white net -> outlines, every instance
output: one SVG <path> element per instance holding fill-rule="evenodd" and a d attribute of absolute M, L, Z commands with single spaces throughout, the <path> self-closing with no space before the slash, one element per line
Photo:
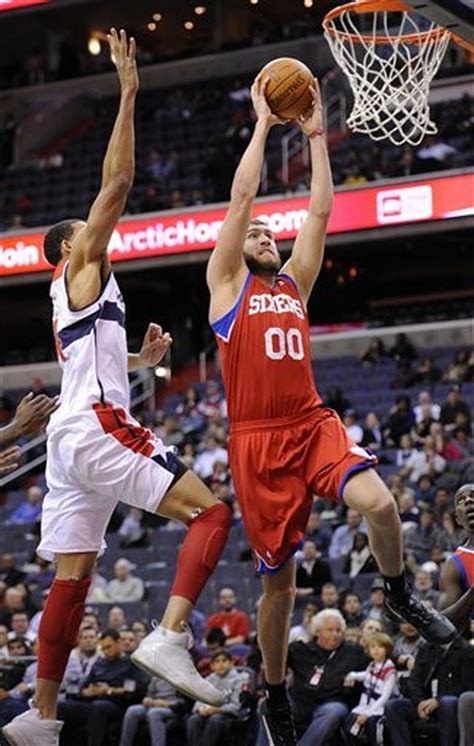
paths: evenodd
<path fill-rule="evenodd" d="M 428 100 L 430 84 L 439 67 L 450 40 L 450 32 L 413 14 L 383 10 L 372 12 L 357 12 L 349 8 L 336 17 L 325 20 L 325 36 L 336 60 L 348 78 L 354 95 L 354 106 L 346 124 L 353 131 L 367 134 L 375 141 L 386 139 L 397 145 L 407 143 L 418 145 L 425 135 L 438 132 L 435 123 L 431 121 Z"/>

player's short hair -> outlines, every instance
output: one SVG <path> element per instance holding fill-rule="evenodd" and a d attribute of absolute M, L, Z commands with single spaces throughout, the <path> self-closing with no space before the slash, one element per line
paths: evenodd
<path fill-rule="evenodd" d="M 75 224 L 80 221 L 77 217 L 60 221 L 52 226 L 45 235 L 43 245 L 43 249 L 45 257 L 50 264 L 57 266 L 62 259 L 61 245 L 63 240 L 69 240 L 73 233 Z"/>

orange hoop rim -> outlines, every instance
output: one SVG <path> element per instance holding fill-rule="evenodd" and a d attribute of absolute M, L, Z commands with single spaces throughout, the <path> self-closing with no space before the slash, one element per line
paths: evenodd
<path fill-rule="evenodd" d="M 428 31 L 422 31 L 418 33 L 404 34 L 400 36 L 377 36 L 351 33 L 339 30 L 330 23 L 346 12 L 354 12 L 360 15 L 367 13 L 374 13 L 383 11 L 390 12 L 413 12 L 413 9 L 398 0 L 355 0 L 338 6 L 327 13 L 323 20 L 323 28 L 331 37 L 349 40 L 358 43 L 362 42 L 367 43 L 385 44 L 402 43 L 409 43 L 421 46 L 433 41 L 438 41 L 447 34 L 457 42 L 461 43 L 460 37 L 455 37 L 450 31 L 440 26 Z"/>

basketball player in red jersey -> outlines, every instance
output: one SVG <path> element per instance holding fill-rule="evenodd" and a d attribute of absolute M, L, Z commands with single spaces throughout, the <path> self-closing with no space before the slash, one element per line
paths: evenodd
<path fill-rule="evenodd" d="M 461 486 L 455 494 L 455 512 L 457 521 L 467 534 L 467 540 L 463 545 L 459 546 L 443 565 L 440 578 L 440 591 L 439 608 L 447 615 L 460 631 L 466 631 L 470 637 L 469 620 L 474 618 L 474 484 L 467 483 Z"/>
<path fill-rule="evenodd" d="M 254 134 L 235 174 L 228 211 L 208 266 L 207 279 L 211 295 L 210 321 L 217 337 L 228 404 L 231 433 L 229 451 L 232 474 L 245 525 L 263 581 L 263 594 L 258 613 L 258 638 L 262 650 L 266 680 L 266 701 L 263 717 L 270 743 L 291 746 L 296 740 L 284 684 L 289 624 L 295 596 L 295 552 L 300 545 L 311 508 L 313 494 L 341 500 L 367 518 L 372 551 L 384 576 L 391 609 L 418 628 L 429 639 L 444 642 L 455 636 L 454 626 L 437 612 L 424 607 L 411 595 L 403 574 L 401 527 L 394 499 L 373 468 L 377 459 L 351 441 L 336 412 L 323 407 L 313 379 L 306 304 L 320 270 L 333 196 L 332 178 L 323 129 L 322 109 L 318 84 L 314 83 L 312 112 L 299 124 L 309 140 L 313 175 L 307 217 L 297 237 L 289 260 L 283 266 L 271 231 L 264 222 L 251 219 L 252 204 L 258 190 L 267 135 L 278 119 L 271 114 L 263 92 L 268 81 L 257 79 L 252 88 L 252 98 L 257 118 Z"/>
<path fill-rule="evenodd" d="M 58 746 L 62 722 L 56 719 L 57 695 L 70 652 L 74 647 L 97 554 L 104 548 L 104 534 L 111 515 L 119 500 L 184 523 L 189 528 L 180 551 L 171 595 L 161 622 L 139 645 L 131 660 L 152 675 L 160 676 L 191 697 L 214 706 L 222 705 L 222 694 L 197 672 L 189 651 L 194 641 L 186 624 L 198 596 L 217 563 L 226 542 L 231 523 L 231 511 L 208 490 L 151 431 L 141 427 L 128 411 L 130 391 L 127 370 L 156 365 L 168 348 L 172 339 L 151 323 L 139 355 L 128 355 L 123 298 L 108 261 L 107 244 L 125 205 L 134 174 L 134 110 L 138 84 L 134 40 L 112 29 L 109 40 L 121 87 L 119 109 L 103 164 L 101 188 L 85 222 L 73 219 L 54 225 L 45 236 L 45 256 L 56 268 L 51 287 L 58 353 L 63 372 L 59 407 L 48 425 L 47 492 L 43 506 L 39 556 L 56 561 L 56 574 L 39 627 L 39 654 L 35 705 L 3 728 L 3 734 L 12 746 Z M 113 698 L 113 688 L 105 687 L 101 696 Z"/>

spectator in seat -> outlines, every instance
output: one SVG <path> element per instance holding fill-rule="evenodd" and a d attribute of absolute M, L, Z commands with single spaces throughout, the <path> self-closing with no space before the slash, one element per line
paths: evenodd
<path fill-rule="evenodd" d="M 294 702 L 296 725 L 303 733 L 298 746 L 321 746 L 329 742 L 335 736 L 354 703 L 354 690 L 344 685 L 345 678 L 350 671 L 364 669 L 368 661 L 361 647 L 346 642 L 344 638 L 346 623 L 341 613 L 334 609 L 327 609 L 318 613 L 313 619 L 311 625 L 312 638 L 309 643 L 297 642 L 291 644 L 289 650 L 288 664 L 293 674 L 292 698 Z"/>
<path fill-rule="evenodd" d="M 433 384 L 440 380 L 442 374 L 441 370 L 437 368 L 432 357 L 428 356 L 422 358 L 416 371 L 416 383 L 422 383 Z"/>
<path fill-rule="evenodd" d="M 434 501 L 435 487 L 434 482 L 431 476 L 425 474 L 420 476 L 417 482 L 415 490 L 415 500 L 417 504 L 421 504 L 432 507 L 433 499 Z"/>
<path fill-rule="evenodd" d="M 16 585 L 25 579 L 25 572 L 16 567 L 15 558 L 10 554 L 5 553 L 0 556 L 0 582 L 4 584 L 7 587 L 11 587 Z"/>
<path fill-rule="evenodd" d="M 225 405 L 224 402 L 224 398 L 217 382 L 213 381 L 209 381 L 206 385 L 205 393 L 203 398 L 198 404 L 198 411 L 208 419 L 212 419 L 217 416 L 224 416 Z"/>
<path fill-rule="evenodd" d="M 474 742 L 474 691 L 468 691 L 461 694 L 458 701 L 458 715 L 459 737 L 459 746 L 471 746 Z"/>
<path fill-rule="evenodd" d="M 360 359 L 363 365 L 374 365 L 378 363 L 383 357 L 387 355 L 384 343 L 380 337 L 375 337 L 371 339 L 371 340 L 367 349 L 362 355 Z"/>
<path fill-rule="evenodd" d="M 327 392 L 326 396 L 324 400 L 324 406 L 334 409 L 338 414 L 342 417 L 344 411 L 351 407 L 350 401 L 346 398 L 344 396 L 340 388 L 338 387 L 330 387 Z"/>
<path fill-rule="evenodd" d="M 208 746 L 221 746 L 221 744 L 228 743 L 234 721 L 242 716 L 241 694 L 248 681 L 248 673 L 238 671 L 234 668 L 232 657 L 227 650 L 215 651 L 212 657 L 212 674 L 208 677 L 210 682 L 217 688 L 227 694 L 227 701 L 219 707 L 212 706 L 198 702 L 194 704 L 193 713 L 187 722 L 187 746 L 197 746 L 202 743 Z"/>
<path fill-rule="evenodd" d="M 306 528 L 305 537 L 314 541 L 316 545 L 321 552 L 323 556 L 327 556 L 332 536 L 332 532 L 329 526 L 324 525 L 322 520 L 321 513 L 314 509 L 310 514 Z"/>
<path fill-rule="evenodd" d="M 340 597 L 339 596 L 339 592 L 337 586 L 332 582 L 327 582 L 322 586 L 320 599 L 323 609 L 338 609 Z"/>
<path fill-rule="evenodd" d="M 405 395 L 397 396 L 394 406 L 391 408 L 387 424 L 384 430 L 384 434 L 387 440 L 387 445 L 395 447 L 400 447 L 400 439 L 402 435 L 410 433 L 414 424 L 414 415 L 410 403 L 410 399 Z"/>
<path fill-rule="evenodd" d="M 289 639 L 290 643 L 298 641 L 309 642 L 311 635 L 310 629 L 311 625 L 311 621 L 319 609 L 316 604 L 312 602 L 308 602 L 304 608 L 303 612 L 303 616 L 301 624 L 295 625 L 290 628 Z"/>
<path fill-rule="evenodd" d="M 366 618 L 364 622 L 361 625 L 361 631 L 360 644 L 368 655 L 368 645 L 371 638 L 374 633 L 384 631 L 384 627 L 383 623 L 379 620 L 372 618 Z"/>
<path fill-rule="evenodd" d="M 413 490 L 407 489 L 402 494 L 399 499 L 399 512 L 402 525 L 402 530 L 404 533 L 410 529 L 419 525 L 419 509 L 415 504 L 415 496 Z"/>
<path fill-rule="evenodd" d="M 118 603 L 139 601 L 143 599 L 144 591 L 144 584 L 142 579 L 131 574 L 131 570 L 135 569 L 135 565 L 125 558 L 121 558 L 114 563 L 115 578 L 107 584 L 106 595 L 111 602 Z"/>
<path fill-rule="evenodd" d="M 346 409 L 343 414 L 343 423 L 347 430 L 350 437 L 356 444 L 360 444 L 363 438 L 363 430 L 361 426 L 357 422 L 357 418 L 356 413 L 354 409 Z"/>
<path fill-rule="evenodd" d="M 422 600 L 432 606 L 437 607 L 437 604 L 440 593 L 433 588 L 433 581 L 430 573 L 422 569 L 416 571 L 414 579 L 414 593 Z"/>
<path fill-rule="evenodd" d="M 324 584 L 332 581 L 332 575 L 330 567 L 328 563 L 321 559 L 321 552 L 318 551 L 316 544 L 312 539 L 305 539 L 302 549 L 302 560 L 298 566 L 296 573 L 296 595 L 297 599 L 303 599 L 309 596 L 318 596 Z"/>
<path fill-rule="evenodd" d="M 119 746 L 132 746 L 140 724 L 143 720 L 147 723 L 151 742 L 151 746 L 166 746 L 166 721 L 173 716 L 175 707 L 184 702 L 182 698 L 170 684 L 161 678 L 153 677 L 149 682 L 146 694 L 141 704 L 131 705 L 126 711 L 122 726 L 121 737 Z"/>
<path fill-rule="evenodd" d="M 377 725 L 384 713 L 385 704 L 398 693 L 397 675 L 395 665 L 392 659 L 393 641 L 389 636 L 383 633 L 374 633 L 368 645 L 368 651 L 372 661 L 365 671 L 353 671 L 349 673 L 344 682 L 346 686 L 353 686 L 357 681 L 363 684 L 363 690 L 359 703 L 352 711 L 345 725 L 345 730 L 349 743 L 359 743 L 358 737 L 361 733 L 366 732 L 370 746 L 378 746 Z"/>
<path fill-rule="evenodd" d="M 0 661 L 8 657 L 8 628 L 5 624 L 0 624 Z"/>
<path fill-rule="evenodd" d="M 446 371 L 443 375 L 443 382 L 445 383 L 460 384 L 466 380 L 469 365 L 470 353 L 466 350 L 461 350 L 456 353 L 453 363 L 449 365 Z"/>
<path fill-rule="evenodd" d="M 453 385 L 449 390 L 446 401 L 441 405 L 440 420 L 441 424 L 447 429 L 450 430 L 454 429 L 456 422 L 456 417 L 459 413 L 463 413 L 470 424 L 471 418 L 471 414 L 469 406 L 460 396 L 460 387 L 457 385 Z"/>
<path fill-rule="evenodd" d="M 346 514 L 345 523 L 340 526 L 334 531 L 329 549 L 329 558 L 336 559 L 344 557 L 352 550 L 355 534 L 361 529 L 362 519 L 361 515 L 356 511 L 349 507 Z"/>
<path fill-rule="evenodd" d="M 379 419 L 374 412 L 370 412 L 366 415 L 362 439 L 360 443 L 363 447 L 367 447 L 374 451 L 380 450 L 384 445 L 383 433 Z"/>
<path fill-rule="evenodd" d="M 441 408 L 439 404 L 432 402 L 430 393 L 427 391 L 420 391 L 418 398 L 418 404 L 413 408 L 416 423 L 419 424 L 424 418 L 426 410 L 429 414 L 429 415 L 433 421 L 438 421 L 440 417 Z"/>
<path fill-rule="evenodd" d="M 209 615 L 206 624 L 206 629 L 209 630 L 213 627 L 218 627 L 222 629 L 226 637 L 225 643 L 226 647 L 246 643 L 250 632 L 250 620 L 247 613 L 236 608 L 236 598 L 234 590 L 229 587 L 225 587 L 220 590 L 218 600 L 220 612 Z"/>
<path fill-rule="evenodd" d="M 31 524 L 36 523 L 40 520 L 42 511 L 43 490 L 37 486 L 33 486 L 28 489 L 26 499 L 9 517 L 9 522 L 13 524 Z"/>
<path fill-rule="evenodd" d="M 120 643 L 122 653 L 129 655 L 135 651 L 137 647 L 137 643 L 135 635 L 132 629 L 128 628 L 119 629 Z"/>
<path fill-rule="evenodd" d="M 406 466 L 407 461 L 411 458 L 416 451 L 413 445 L 413 442 L 410 434 L 407 433 L 401 436 L 399 446 L 396 453 L 396 465 L 401 469 Z"/>
<path fill-rule="evenodd" d="M 345 594 L 342 606 L 342 612 L 348 627 L 354 626 L 359 627 L 366 617 L 362 610 L 362 602 L 359 594 L 353 591 L 349 591 Z"/>
<path fill-rule="evenodd" d="M 227 451 L 218 444 L 217 440 L 213 437 L 209 437 L 206 441 L 205 449 L 196 457 L 194 464 L 194 472 L 204 480 L 212 476 L 214 464 L 219 461 L 227 465 L 228 461 Z"/>
<path fill-rule="evenodd" d="M 429 559 L 433 547 L 441 545 L 442 541 L 442 536 L 440 531 L 435 525 L 433 508 L 423 507 L 420 510 L 420 520 L 418 526 L 407 531 L 404 537 L 404 547 L 406 559 L 408 566 L 416 571 L 416 567 Z"/>
<path fill-rule="evenodd" d="M 348 555 L 345 564 L 343 568 L 343 572 L 349 574 L 350 579 L 354 579 L 359 573 L 372 572 L 376 571 L 376 566 L 372 556 L 367 535 L 362 532 L 357 532 L 354 537 L 353 547 L 351 551 Z"/>
<path fill-rule="evenodd" d="M 17 611 L 12 614 L 10 625 L 9 639 L 22 638 L 26 640 L 31 644 L 36 638 L 35 634 L 29 632 L 30 619 L 26 611 Z"/>
<path fill-rule="evenodd" d="M 19 662 L 11 662 L 0 670 L 0 729 L 15 717 L 28 709 L 26 698 L 15 696 L 15 690 L 22 681 L 26 667 L 24 663 Z M 26 640 L 21 637 L 16 637 L 9 640 L 7 645 L 8 649 L 8 658 L 13 659 L 31 655 L 31 650 Z"/>
<path fill-rule="evenodd" d="M 128 706 L 141 702 L 146 692 L 148 680 L 142 672 L 132 664 L 130 658 L 121 652 L 119 633 L 115 630 L 109 629 L 103 632 L 100 639 L 102 656 L 97 659 L 83 683 L 80 701 L 69 700 L 59 703 L 57 716 L 64 721 L 64 738 L 66 743 L 70 743 L 69 738 L 86 726 L 88 746 L 105 746 L 109 725 L 114 722 L 120 723 Z"/>
<path fill-rule="evenodd" d="M 112 629 L 119 630 L 124 627 L 127 626 L 125 613 L 123 609 L 119 606 L 114 606 L 110 608 L 108 616 L 107 627 Z"/>
<path fill-rule="evenodd" d="M 414 452 L 410 458 L 406 461 L 405 465 L 401 471 L 401 475 L 408 478 L 410 484 L 416 484 L 421 476 L 425 475 L 434 478 L 442 473 L 446 467 L 446 463 L 445 459 L 436 453 L 433 437 L 429 435 L 425 440 L 425 444 L 422 450 Z"/>
<path fill-rule="evenodd" d="M 405 333 L 398 333 L 395 338 L 395 343 L 390 350 L 390 354 L 397 363 L 411 363 L 417 356 L 416 350 L 412 342 L 408 338 Z"/>
<path fill-rule="evenodd" d="M 465 641 L 459 638 L 447 646 L 437 646 L 425 643 L 417 654 L 414 667 L 407 682 L 408 697 L 388 702 L 386 708 L 386 723 L 392 746 L 412 746 L 414 742 L 411 726 L 417 720 L 439 722 L 439 746 L 452 746 L 458 743 L 457 705 L 459 696 L 464 692 L 474 690 L 474 648 Z"/>
<path fill-rule="evenodd" d="M 384 617 L 385 587 L 382 578 L 375 578 L 371 586 L 370 598 L 363 607 L 366 618 L 370 619 L 374 619 L 383 623 Z"/>
<path fill-rule="evenodd" d="M 97 632 L 93 626 L 83 626 L 78 635 L 78 645 L 71 651 L 61 685 L 60 689 L 61 697 L 76 698 L 79 696 L 84 684 L 98 658 L 99 654 L 98 648 L 99 642 L 99 637 Z"/>
<path fill-rule="evenodd" d="M 10 626 L 12 615 L 16 612 L 25 610 L 25 601 L 23 592 L 17 586 L 5 589 L 3 601 L 3 605 L 0 611 L 0 624 L 5 624 L 8 628 Z"/>
<path fill-rule="evenodd" d="M 120 548 L 126 548 L 145 546 L 147 541 L 147 533 L 146 528 L 142 525 L 143 521 L 143 512 L 141 509 L 131 507 L 128 513 L 124 519 L 118 531 L 118 535 L 120 536 Z"/>
<path fill-rule="evenodd" d="M 137 619 L 132 622 L 131 628 L 135 636 L 137 647 L 141 640 L 147 636 L 149 630 L 145 621 Z"/>
<path fill-rule="evenodd" d="M 395 640 L 393 654 L 395 662 L 398 668 L 407 671 L 411 671 L 414 667 L 416 656 L 423 642 L 418 630 L 412 625 L 403 621 L 400 625 L 399 634 Z"/>

